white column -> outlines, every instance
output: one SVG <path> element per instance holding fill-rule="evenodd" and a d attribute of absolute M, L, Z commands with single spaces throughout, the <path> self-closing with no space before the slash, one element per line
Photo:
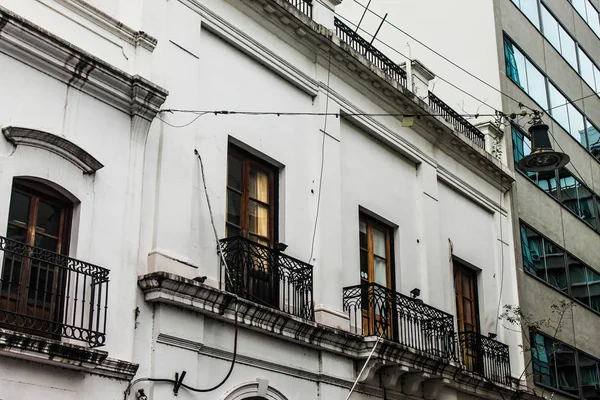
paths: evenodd
<path fill-rule="evenodd" d="M 331 30 L 335 30 L 334 23 L 334 14 L 335 6 L 341 4 L 342 0 L 313 0 L 313 7 L 312 16 L 314 21 L 322 25 Z"/>

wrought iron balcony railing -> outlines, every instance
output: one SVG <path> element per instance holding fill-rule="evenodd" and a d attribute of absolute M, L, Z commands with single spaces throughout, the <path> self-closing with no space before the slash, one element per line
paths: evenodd
<path fill-rule="evenodd" d="M 308 17 L 312 19 L 312 13 L 313 1 L 311 0 L 287 0 L 287 1 Z"/>
<path fill-rule="evenodd" d="M 254 302 L 278 309 L 282 311 L 305 319 L 314 320 L 313 287 L 313 267 L 308 264 L 287 255 L 281 252 L 239 236 L 219 240 L 226 264 L 226 274 L 225 278 L 227 291 Z"/>
<path fill-rule="evenodd" d="M 31 246 L 0 236 L 0 249 L 3 253 L 0 280 L 0 327 L 53 339 L 67 338 L 85 342 L 94 347 L 104 345 L 105 339 L 109 275 L 110 270 L 40 248 Z"/>
<path fill-rule="evenodd" d="M 382 70 L 387 75 L 398 82 L 404 87 L 406 87 L 407 76 L 405 71 L 399 66 L 377 49 L 370 43 L 359 35 L 353 30 L 336 17 L 334 21 L 336 29 L 336 35 L 344 42 L 369 60 L 373 64 Z"/>
<path fill-rule="evenodd" d="M 480 148 L 485 149 L 485 135 L 452 108 L 432 93 L 430 91 L 428 96 L 429 100 L 429 106 L 431 107 L 435 114 L 440 114 L 453 125 L 456 130 L 466 136 Z"/>
<path fill-rule="evenodd" d="M 467 370 L 482 375 L 489 380 L 495 382 L 507 385 L 511 383 L 510 379 L 511 375 L 510 369 L 509 346 L 500 342 L 475 332 L 459 332 L 458 336 L 460 359 Z"/>
<path fill-rule="evenodd" d="M 425 304 L 421 301 L 393 291 L 375 283 L 371 283 L 343 288 L 343 303 L 344 309 L 349 315 L 352 332 L 368 336 L 377 336 L 381 335 L 385 338 L 436 357 L 451 359 L 455 358 L 455 341 L 452 315 Z"/>

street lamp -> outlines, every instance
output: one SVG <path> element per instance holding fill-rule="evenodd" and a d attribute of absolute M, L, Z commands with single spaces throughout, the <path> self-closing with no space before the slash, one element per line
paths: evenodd
<path fill-rule="evenodd" d="M 570 161 L 570 157 L 565 153 L 554 151 L 549 138 L 549 127 L 541 121 L 540 115 L 536 113 L 533 118 L 532 125 L 529 129 L 532 145 L 531 153 L 519 161 L 517 165 L 522 171 L 537 172 L 549 172 L 564 167 Z"/>

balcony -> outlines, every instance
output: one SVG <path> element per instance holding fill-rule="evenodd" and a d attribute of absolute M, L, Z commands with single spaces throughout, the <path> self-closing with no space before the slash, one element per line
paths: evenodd
<path fill-rule="evenodd" d="M 506 385 L 512 384 L 510 380 L 511 374 L 510 369 L 509 350 L 509 346 L 488 337 L 483 336 L 476 332 L 460 332 L 458 335 L 459 349 L 461 360 L 464 366 L 467 370 L 483 376 L 490 381 Z"/>
<path fill-rule="evenodd" d="M 246 299 L 265 306 L 271 307 L 292 315 L 314 321 L 313 287 L 313 266 L 289 256 L 281 252 L 239 236 L 220 240 L 221 251 L 223 252 L 226 285 L 225 290 Z"/>
<path fill-rule="evenodd" d="M 313 8 L 312 0 L 287 0 L 287 1 L 308 17 L 312 19 L 312 6 Z"/>
<path fill-rule="evenodd" d="M 393 341 L 435 357 L 450 359 L 455 358 L 455 345 L 453 319 L 451 315 L 428 305 L 417 299 L 413 299 L 375 283 L 354 286 L 343 288 L 343 302 L 344 310 L 349 314 L 351 329 L 354 333 L 366 336 L 377 336 L 381 335 L 386 339 Z"/>
<path fill-rule="evenodd" d="M 429 100 L 429 105 L 432 109 L 434 114 L 439 114 L 453 125 L 454 129 L 458 132 L 465 135 L 468 138 L 477 146 L 485 150 L 485 135 L 452 108 L 432 93 L 430 91 L 428 96 Z"/>
<path fill-rule="evenodd" d="M 3 253 L 2 272 L 0 276 L 0 328 L 56 340 L 66 338 L 88 343 L 91 347 L 102 346 L 105 342 L 109 270 L 40 248 L 31 246 L 0 236 L 0 249 Z"/>
<path fill-rule="evenodd" d="M 407 87 L 407 73 L 399 65 L 395 63 L 381 52 L 374 47 L 366 40 L 359 35 L 352 29 L 346 25 L 336 17 L 334 21 L 336 29 L 336 35 L 345 43 L 357 52 L 362 55 L 374 65 L 383 71 L 387 75 L 399 83 L 403 87 Z"/>

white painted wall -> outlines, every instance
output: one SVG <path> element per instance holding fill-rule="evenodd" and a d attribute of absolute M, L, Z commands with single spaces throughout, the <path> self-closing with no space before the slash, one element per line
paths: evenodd
<path fill-rule="evenodd" d="M 206 114 L 192 124 L 195 114 L 163 113 L 160 118 L 173 125 L 191 124 L 177 129 L 155 119 L 146 142 L 142 193 L 128 193 L 127 181 L 130 152 L 130 118 L 90 97 L 76 93 L 41 73 L 0 56 L 0 91 L 16 95 L 0 99 L 0 125 L 22 125 L 61 134 L 94 154 L 106 166 L 94 176 L 85 176 L 65 161 L 41 150 L 19 148 L 12 154 L 11 146 L 0 138 L 0 233 L 6 224 L 12 176 L 29 175 L 44 178 L 63 186 L 80 200 L 78 225 L 74 231 L 72 255 L 111 269 L 111 277 L 107 349 L 112 357 L 140 363 L 139 376 L 171 377 L 186 367 L 190 384 L 200 386 L 214 385 L 227 370 L 228 363 L 156 342 L 159 333 L 167 333 L 218 348 L 230 349 L 232 327 L 204 317 L 167 308 L 158 310 L 145 304 L 137 291 L 135 275 L 162 269 L 187 277 L 208 276 L 207 283 L 219 286 L 219 265 L 195 148 L 203 158 L 209 195 L 219 237 L 224 237 L 227 151 L 229 141 L 241 143 L 280 167 L 279 238 L 289 246 L 286 254 L 309 261 L 316 212 L 325 121 L 323 184 L 314 254 L 315 298 L 318 322 L 348 329 L 342 314 L 342 287 L 359 283 L 358 236 L 358 207 L 363 207 L 396 225 L 394 240 L 397 290 L 405 294 L 419 286 L 424 301 L 454 315 L 452 271 L 448 262 L 448 238 L 452 240 L 456 254 L 480 268 L 482 324 L 490 331 L 497 316 L 501 263 L 499 248 L 501 218 L 506 232 L 511 232 L 509 218 L 500 217 L 499 203 L 506 208 L 501 192 L 446 154 L 411 128 L 403 128 L 396 118 L 377 118 L 375 133 L 334 117 L 218 116 Z M 135 12 L 124 2 L 92 2 L 96 7 L 159 39 L 150 63 L 140 66 L 136 50 L 123 61 L 104 38 L 87 41 L 80 35 L 88 29 L 72 23 L 73 15 L 62 17 L 50 8 L 40 9 L 37 1 L 6 1 L 9 6 L 112 64 L 131 72 L 141 71 L 170 92 L 165 108 L 284 111 L 339 112 L 346 102 L 368 113 L 386 112 L 366 91 L 355 88 L 335 68 L 329 77 L 325 66 L 316 64 L 314 54 L 303 54 L 288 43 L 240 3 L 211 0 L 199 1 L 200 6 L 182 0 L 146 2 Z M 328 374 L 349 380 L 354 376 L 353 362 L 242 330 L 240 353 L 311 372 L 319 372 L 319 356 Z M 318 386 L 315 381 L 241 364 L 221 391 L 196 397 L 182 393 L 181 398 L 216 399 L 238 384 L 266 377 L 290 399 L 319 399 L 342 398 L 347 391 L 333 385 Z M 447 34 L 443 45 L 457 51 L 471 44 L 480 46 L 493 38 L 493 23 L 476 20 L 483 33 L 474 36 L 464 23 L 457 23 L 455 35 L 464 39 L 458 47 Z M 475 61 L 455 52 L 456 58 L 493 82 L 498 76 L 487 68 L 498 63 L 485 48 Z M 515 303 L 511 237 L 501 236 L 507 242 L 502 303 Z M 260 44 L 265 53 L 294 67 L 277 75 L 265 57 L 244 55 L 238 48 Z M 125 226 L 127 194 L 142 202 L 142 217 L 139 226 Z M 389 20 L 418 28 L 425 42 L 441 21 L 421 24 L 390 12 Z M 128 262 L 125 233 L 140 236 L 139 263 L 133 266 Z M 444 76 L 450 69 L 433 61 L 414 45 L 411 54 Z M 440 182 L 442 171 L 456 181 L 468 182 L 461 195 Z M 465 109 L 474 113 L 479 106 L 458 95 L 447 102 L 456 108 L 459 100 L 466 100 Z M 171 387 L 156 385 L 153 398 L 171 398 Z M 516 347 L 520 336 L 503 331 L 498 338 Z M 416 163 L 400 155 L 409 145 L 421 159 Z M 313 84 L 313 96 L 293 81 L 299 77 Z M 513 349 L 513 371 L 522 371 L 522 361 Z M 383 28 L 380 38 L 392 38 L 402 48 L 401 39 Z M 386 146 L 371 136 L 392 133 Z M 456 76 L 457 85 L 471 87 L 473 81 Z M 490 210 L 485 211 L 472 200 L 483 197 Z M 372 9 L 385 12 L 384 2 L 373 0 Z M 339 11 L 353 15 L 350 0 Z M 139 305 L 141 313 L 134 330 L 134 309 Z M 401 8 L 422 15 L 414 4 Z M 437 90 L 446 99 L 446 90 L 439 82 Z M 487 0 L 477 11 L 486 16 Z M 371 27 L 375 21 L 366 18 L 364 27 Z M 332 91 L 327 96 L 325 86 L 329 80 Z M 69 390 L 83 390 L 73 382 Z M 500 99 L 488 93 L 490 103 Z"/>

